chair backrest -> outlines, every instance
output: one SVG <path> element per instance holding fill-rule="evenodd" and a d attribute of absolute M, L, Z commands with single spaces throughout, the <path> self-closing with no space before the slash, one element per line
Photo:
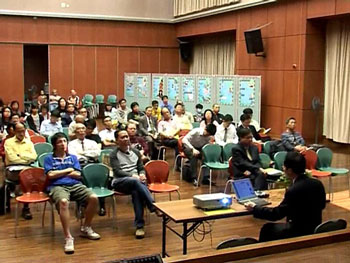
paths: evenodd
<path fill-rule="evenodd" d="M 40 143 L 44 143 L 46 142 L 46 138 L 44 136 L 36 135 L 32 135 L 34 136 L 30 136 L 30 138 L 33 143 L 33 144 Z"/>
<path fill-rule="evenodd" d="M 192 122 L 192 127 L 195 128 L 199 128 L 200 126 L 200 122 L 194 122 L 193 124 Z"/>
<path fill-rule="evenodd" d="M 229 160 L 230 157 L 232 157 L 232 149 L 235 144 L 233 143 L 227 143 L 223 148 L 223 159 L 225 162 Z"/>
<path fill-rule="evenodd" d="M 259 156 L 260 162 L 262 166 L 262 168 L 266 169 L 270 167 L 271 160 L 268 154 L 264 153 L 260 153 Z"/>
<path fill-rule="evenodd" d="M 93 102 L 93 95 L 89 94 L 85 94 L 84 99 L 83 97 L 84 102 Z"/>
<path fill-rule="evenodd" d="M 179 135 L 181 137 L 185 136 L 191 131 L 187 129 L 182 129 L 184 130 L 180 130 Z"/>
<path fill-rule="evenodd" d="M 178 150 L 180 153 L 183 152 L 183 141 L 182 143 L 184 136 L 183 136 L 179 138 L 178 141 Z"/>
<path fill-rule="evenodd" d="M 220 243 L 219 244 L 216 249 L 218 250 L 221 249 L 229 248 L 246 245 L 258 243 L 258 240 L 255 239 L 250 237 L 243 237 L 241 238 L 234 238 L 227 240 L 224 241 Z"/>
<path fill-rule="evenodd" d="M 160 160 L 155 160 L 147 162 L 144 168 L 146 172 L 147 181 L 149 184 L 158 183 L 165 183 L 168 181 L 169 173 L 169 165 L 166 161 Z"/>
<path fill-rule="evenodd" d="M 107 102 L 111 104 L 117 103 L 117 96 L 115 95 L 108 95 Z"/>
<path fill-rule="evenodd" d="M 333 231 L 344 229 L 346 228 L 347 224 L 347 222 L 343 219 L 336 219 L 334 220 L 329 220 L 323 223 L 322 223 L 316 227 L 314 232 L 315 234 L 320 233 L 328 232 Z"/>
<path fill-rule="evenodd" d="M 270 156 L 270 147 L 271 141 L 268 141 L 264 143 L 263 149 L 264 153 L 265 153 Z"/>
<path fill-rule="evenodd" d="M 204 162 L 220 162 L 220 160 L 222 153 L 222 148 L 220 145 L 216 144 L 206 144 L 202 149 L 203 154 L 204 158 Z"/>
<path fill-rule="evenodd" d="M 254 145 L 258 148 L 258 152 L 261 153 L 262 151 L 262 144 L 257 142 L 253 142 L 253 146 Z"/>
<path fill-rule="evenodd" d="M 68 137 L 66 138 L 69 138 L 69 127 L 63 127 L 62 129 L 64 134 Z"/>
<path fill-rule="evenodd" d="M 228 160 L 229 167 L 228 171 L 231 179 L 233 180 L 234 178 L 233 168 L 232 159 L 232 155 Z"/>
<path fill-rule="evenodd" d="M 114 149 L 103 149 L 103 151 L 102 149 L 98 158 L 99 163 L 103 163 L 104 159 L 104 157 L 105 159 L 107 155 L 108 159 L 110 154 L 113 150 Z M 109 161 L 108 162 L 109 164 Z"/>
<path fill-rule="evenodd" d="M 95 98 L 95 102 L 98 104 L 100 104 L 104 103 L 104 95 L 100 94 L 97 94 Z"/>
<path fill-rule="evenodd" d="M 326 148 L 321 148 L 317 150 L 317 154 L 318 158 L 317 167 L 320 168 L 330 167 L 331 166 L 333 154 L 331 150 L 330 149 L 325 147 Z"/>
<path fill-rule="evenodd" d="M 37 154 L 37 156 L 39 156 L 44 153 L 48 153 L 53 151 L 53 146 L 49 143 L 43 142 L 45 143 L 38 143 L 34 144 L 34 147 Z"/>
<path fill-rule="evenodd" d="M 282 168 L 286 157 L 287 153 L 286 151 L 280 151 L 282 152 L 278 152 L 274 155 L 275 167 L 275 168 L 282 171 L 284 169 Z"/>
<path fill-rule="evenodd" d="M 48 179 L 44 172 L 44 168 L 40 168 L 32 167 L 34 168 L 30 168 L 22 170 L 19 174 L 19 179 L 21 188 L 23 192 L 23 193 L 40 192 L 44 192 L 45 189 L 48 183 Z"/>
<path fill-rule="evenodd" d="M 84 167 L 82 171 L 84 181 L 87 186 L 87 187 L 94 188 L 98 187 L 100 188 L 102 187 L 107 188 L 109 174 L 110 172 L 109 168 L 105 165 L 100 163 L 95 163 L 93 164 L 89 164 Z"/>
<path fill-rule="evenodd" d="M 44 161 L 47 156 L 53 153 L 48 153 L 48 152 L 46 153 L 42 153 L 42 154 L 38 156 L 38 161 L 39 167 L 44 167 Z"/>
<path fill-rule="evenodd" d="M 308 150 L 303 153 L 303 154 L 306 160 L 306 169 L 310 169 L 311 170 L 316 168 L 317 161 L 318 157 L 315 151 L 312 150 Z"/>
<path fill-rule="evenodd" d="M 29 136 L 33 136 L 36 135 L 34 131 L 30 129 L 27 129 Z"/>

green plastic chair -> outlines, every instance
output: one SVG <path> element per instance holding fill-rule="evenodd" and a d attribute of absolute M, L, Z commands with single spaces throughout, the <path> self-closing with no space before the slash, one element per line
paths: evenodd
<path fill-rule="evenodd" d="M 104 156 L 107 155 L 109 156 L 110 154 L 113 150 L 114 149 L 103 149 L 103 151 L 102 149 L 98 158 L 99 163 L 102 163 L 103 161 Z"/>
<path fill-rule="evenodd" d="M 104 95 L 100 94 L 97 94 L 95 98 L 95 103 L 99 104 L 103 104 L 104 102 Z"/>
<path fill-rule="evenodd" d="M 193 122 L 192 124 L 193 128 L 199 128 L 200 126 L 200 122 Z"/>
<path fill-rule="evenodd" d="M 283 171 L 283 166 L 287 153 L 286 151 L 280 151 L 282 152 L 278 152 L 274 155 L 275 167 L 275 168 L 281 171 Z"/>
<path fill-rule="evenodd" d="M 232 157 L 232 148 L 233 148 L 235 144 L 233 143 L 227 143 L 223 148 L 223 160 L 224 162 L 228 162 L 229 158 Z"/>
<path fill-rule="evenodd" d="M 264 153 L 260 153 L 259 156 L 260 162 L 262 166 L 263 169 L 266 169 L 270 167 L 271 160 L 268 154 Z"/>
<path fill-rule="evenodd" d="M 82 100 L 83 106 L 84 107 L 92 106 L 94 104 L 93 101 L 93 97 L 94 99 L 93 95 L 89 94 L 85 94 L 85 95 Z"/>
<path fill-rule="evenodd" d="M 199 184 L 202 168 L 205 167 L 209 168 L 210 172 L 210 174 L 209 193 L 211 193 L 212 172 L 212 170 L 226 170 L 230 167 L 228 163 L 223 163 L 219 160 L 221 160 L 222 152 L 222 148 L 220 145 L 216 144 L 207 144 L 202 148 L 202 152 L 204 157 L 204 161 L 200 169 L 197 180 L 197 186 L 198 188 Z"/>
<path fill-rule="evenodd" d="M 270 147 L 271 141 L 268 141 L 264 143 L 263 148 L 264 153 L 266 153 L 269 157 L 270 155 Z"/>
<path fill-rule="evenodd" d="M 273 188 L 275 183 L 283 174 L 281 171 L 270 167 L 271 162 L 271 158 L 265 153 L 260 153 L 259 156 L 260 162 L 263 169 L 270 169 L 268 170 L 267 171 L 267 180 L 269 188 L 269 189 Z"/>
<path fill-rule="evenodd" d="M 98 198 L 103 198 L 110 197 L 112 198 L 113 218 L 113 222 L 115 222 L 115 197 L 114 199 L 115 192 L 107 188 L 108 186 L 108 182 L 110 170 L 109 170 L 108 166 L 107 166 L 103 164 L 97 163 L 95 164 L 89 164 L 84 167 L 82 171 L 83 176 L 83 180 L 87 187 L 91 189 L 92 190 L 94 194 L 96 194 Z"/>
<path fill-rule="evenodd" d="M 47 153 L 49 152 L 41 154 L 38 158 L 38 163 L 39 167 L 44 167 L 44 161 L 46 157 L 52 154 L 53 153 Z"/>
<path fill-rule="evenodd" d="M 53 150 L 53 146 L 49 143 L 37 143 L 33 145 L 35 146 L 34 147 L 37 154 L 37 156 L 39 156 L 44 153 L 51 153 Z"/>
<path fill-rule="evenodd" d="M 321 171 L 331 172 L 332 176 L 343 175 L 347 174 L 348 179 L 348 183 L 349 195 L 350 197 L 350 185 L 349 170 L 345 168 L 339 168 L 331 167 L 331 166 L 333 155 L 332 151 L 328 148 L 324 147 L 326 148 L 320 148 L 317 152 L 318 159 L 317 162 L 317 168 Z"/>
<path fill-rule="evenodd" d="M 117 96 L 115 95 L 109 95 L 107 99 L 107 103 L 114 105 L 118 104 L 117 103 Z"/>
<path fill-rule="evenodd" d="M 69 137 L 69 127 L 63 127 L 63 132 L 67 137 L 68 139 Z"/>

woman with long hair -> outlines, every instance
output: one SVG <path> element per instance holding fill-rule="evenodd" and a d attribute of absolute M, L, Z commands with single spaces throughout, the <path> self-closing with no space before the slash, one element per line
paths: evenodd
<path fill-rule="evenodd" d="M 211 109 L 206 109 L 204 112 L 202 121 L 200 123 L 200 128 L 205 129 L 205 127 L 209 124 L 214 124 L 215 126 L 219 126 L 218 122 L 213 118 L 213 113 Z"/>

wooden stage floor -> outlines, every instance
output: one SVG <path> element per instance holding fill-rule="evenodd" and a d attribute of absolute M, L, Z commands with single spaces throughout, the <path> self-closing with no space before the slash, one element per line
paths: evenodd
<path fill-rule="evenodd" d="M 63 246 L 64 239 L 58 215 L 55 211 L 55 235 L 51 236 L 49 212 L 46 215 L 46 224 L 44 228 L 41 227 L 41 207 L 32 207 L 34 218 L 30 221 L 20 220 L 18 231 L 18 238 L 14 238 L 14 212 L 0 217 L 0 262 L 102 262 L 122 258 L 161 252 L 161 219 L 152 214 L 148 218 L 146 228 L 146 237 L 141 240 L 135 240 L 133 223 L 134 215 L 130 197 L 117 197 L 117 229 L 112 228 L 112 217 L 99 217 L 98 215 L 94 218 L 93 229 L 103 237 L 98 241 L 91 241 L 79 237 L 79 224 L 73 216 L 71 220 L 71 229 L 75 239 L 75 255 L 64 255 Z M 219 220 L 212 222 L 212 235 L 207 235 L 202 242 L 196 242 L 201 237 L 197 235 L 188 238 L 188 253 L 205 253 L 215 250 L 216 245 L 220 242 L 231 237 L 246 236 L 258 237 L 260 228 L 266 221 L 252 218 L 252 216 L 246 216 Z M 270 262 L 278 258 L 280 262 L 291 262 L 291 258 L 303 259 L 309 262 L 350 262 L 350 241 L 332 245 L 322 246 L 322 250 L 316 248 L 300 250 L 300 254 L 294 251 L 262 257 L 257 260 L 252 259 L 239 262 Z M 323 214 L 323 221 L 334 218 L 343 218 L 350 222 L 350 199 L 347 190 L 346 176 L 340 176 L 333 179 L 333 186 L 336 191 L 334 201 L 328 204 Z M 170 171 L 170 183 L 179 184 L 182 198 L 192 198 L 193 194 L 208 193 L 208 186 L 202 186 L 197 189 L 190 184 L 179 180 L 179 172 L 174 174 Z M 167 238 L 167 250 L 170 256 L 180 256 L 182 252 L 182 244 L 180 239 L 168 231 Z M 350 155 L 344 152 L 335 154 L 334 167 L 350 167 Z M 213 188 L 213 192 L 223 191 L 225 182 L 224 177 L 219 180 L 219 185 Z M 173 161 L 172 152 L 167 152 L 167 158 L 172 168 Z M 156 202 L 168 200 L 168 195 L 157 196 Z M 321 261 L 317 254 L 325 253 L 328 260 Z M 323 181 L 327 191 L 328 180 Z M 336 257 L 329 256 L 336 253 Z M 172 198 L 177 198 L 175 193 Z M 16 207 L 12 202 L 12 208 Z M 107 210 L 109 206 L 107 202 Z"/>

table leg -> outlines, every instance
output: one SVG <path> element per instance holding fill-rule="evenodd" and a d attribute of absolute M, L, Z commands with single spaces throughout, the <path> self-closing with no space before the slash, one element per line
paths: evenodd
<path fill-rule="evenodd" d="M 187 239 L 188 233 L 186 232 L 188 232 L 187 228 L 187 224 L 185 221 L 183 224 L 183 255 L 186 255 L 187 253 Z"/>
<path fill-rule="evenodd" d="M 162 229 L 162 257 L 165 258 L 166 254 L 166 228 L 167 220 L 165 215 L 163 213 Z"/>

